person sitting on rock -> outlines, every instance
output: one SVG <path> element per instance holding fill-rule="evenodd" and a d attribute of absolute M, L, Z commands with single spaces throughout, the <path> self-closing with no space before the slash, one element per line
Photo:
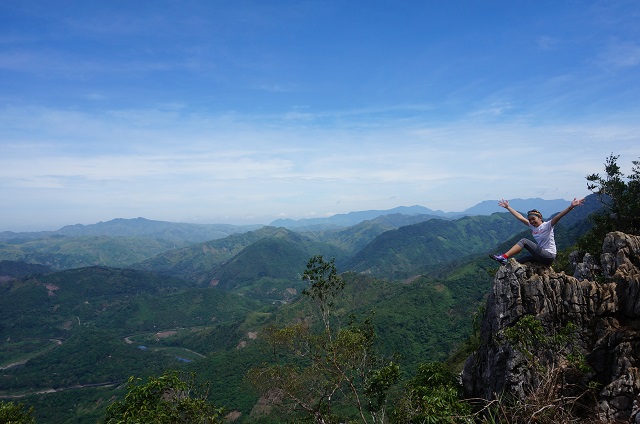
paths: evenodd
<path fill-rule="evenodd" d="M 509 206 L 509 202 L 503 199 L 497 204 L 506 209 L 520 221 L 531 228 L 536 244 L 530 240 L 523 238 L 519 241 L 505 253 L 496 255 L 489 255 L 492 259 L 502 264 L 506 264 L 509 258 L 525 249 L 530 253 L 516 260 L 520 263 L 537 262 L 542 263 L 547 265 L 551 265 L 555 259 L 557 253 L 554 237 L 554 227 L 561 218 L 574 208 L 583 204 L 584 199 L 577 200 L 575 197 L 570 205 L 565 209 L 560 212 L 549 221 L 543 221 L 541 213 L 536 209 L 527 212 L 527 218 Z"/>

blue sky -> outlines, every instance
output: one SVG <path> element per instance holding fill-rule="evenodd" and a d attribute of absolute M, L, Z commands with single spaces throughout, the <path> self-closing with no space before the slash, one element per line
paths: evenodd
<path fill-rule="evenodd" d="M 63 225 L 142 216 L 154 220 L 207 223 L 267 223 L 276 218 L 312 218 L 353 211 L 415 205 L 458 212 L 487 199 L 520 198 L 570 199 L 587 195 L 585 175 L 601 171 L 610 153 L 620 155 L 619 163 L 627 174 L 640 155 L 640 2 L 630 1 L 349 1 L 237 0 L 217 1 L 20 1 L 0 1 L 0 230 L 56 229 Z"/>

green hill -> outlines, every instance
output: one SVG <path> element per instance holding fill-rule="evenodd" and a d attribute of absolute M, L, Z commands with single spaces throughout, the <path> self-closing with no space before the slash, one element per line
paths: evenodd
<path fill-rule="evenodd" d="M 385 232 L 377 237 L 352 258 L 341 265 L 345 269 L 387 278 L 406 278 L 427 269 L 439 267 L 463 257 L 492 250 L 499 244 L 523 229 L 523 225 L 509 214 L 502 213 L 489 216 L 466 217 L 452 221 L 435 219 Z"/>
<path fill-rule="evenodd" d="M 52 272 L 52 269 L 46 266 L 38 264 L 32 264 L 21 261 L 0 260 L 0 279 L 5 278 L 13 278 L 26 276 L 36 274 L 42 274 Z"/>
<path fill-rule="evenodd" d="M 306 237 L 294 232 L 284 229 L 279 229 L 277 233 L 269 237 L 256 241 L 231 259 L 215 269 L 212 274 L 218 286 L 223 289 L 251 295 L 255 297 L 267 297 L 273 299 L 285 299 L 295 297 L 299 291 L 301 280 L 300 275 L 310 257 L 317 254 L 332 256 L 343 254 L 338 249 L 330 245 L 313 241 Z"/>
<path fill-rule="evenodd" d="M 370 220 L 364 221 L 352 226 L 346 228 L 320 229 L 316 230 L 306 229 L 302 229 L 298 230 L 312 239 L 333 245 L 342 249 L 349 255 L 352 256 L 381 234 L 387 231 L 399 228 L 404 226 L 426 221 L 435 217 L 429 215 L 416 215 L 388 214 Z"/>
<path fill-rule="evenodd" d="M 168 251 L 134 265 L 136 269 L 165 273 L 185 279 L 208 284 L 211 270 L 232 258 L 248 246 L 264 238 L 274 236 L 283 233 L 283 229 L 279 229 L 275 227 L 264 227 L 257 230 L 239 234 L 235 234 L 218 240 L 214 240 Z"/>
<path fill-rule="evenodd" d="M 120 267 L 125 267 L 152 257 L 175 247 L 172 242 L 153 239 L 126 237 L 92 236 L 72 237 L 58 235 L 32 240 L 21 240 L 9 242 L 0 242 L 0 260 L 23 261 L 28 263 L 44 265 L 55 270 L 69 269 L 97 265 Z"/>
<path fill-rule="evenodd" d="M 151 270 L 191 281 L 203 286 L 213 285 L 222 290 L 230 290 L 260 299 L 277 300 L 288 300 L 297 295 L 300 282 L 299 274 L 310 257 L 316 254 L 344 257 L 344 252 L 336 246 L 314 240 L 307 236 L 283 228 L 265 227 L 259 230 L 225 238 L 171 251 L 136 265 L 138 269 Z"/>

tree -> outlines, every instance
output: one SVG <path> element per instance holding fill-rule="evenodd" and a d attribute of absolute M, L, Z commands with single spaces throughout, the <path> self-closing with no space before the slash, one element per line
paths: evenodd
<path fill-rule="evenodd" d="M 115 402 L 108 407 L 106 417 L 104 421 L 107 424 L 120 424 L 147 423 L 168 424 L 185 423 L 212 424 L 221 423 L 222 408 L 217 407 L 208 402 L 208 391 L 206 386 L 199 386 L 194 383 L 194 375 L 192 374 L 185 378 L 181 377 L 175 372 L 168 371 L 159 377 L 149 377 L 146 384 L 141 384 L 141 379 L 133 376 L 129 378 L 127 385 L 127 393 L 123 400 Z"/>
<path fill-rule="evenodd" d="M 592 229 L 577 242 L 579 248 L 597 256 L 601 253 L 602 241 L 608 232 L 615 231 L 621 231 L 629 234 L 640 235 L 640 161 L 632 161 L 632 175 L 626 176 L 622 173 L 617 163 L 619 156 L 611 154 L 605 161 L 605 175 L 593 174 L 587 176 L 587 188 L 597 195 L 604 208 L 603 212 L 591 216 L 594 225 Z"/>
<path fill-rule="evenodd" d="M 0 401 L 0 423 L 13 424 L 34 424 L 35 420 L 33 417 L 33 407 L 28 408 L 22 403 L 6 402 Z"/>
<path fill-rule="evenodd" d="M 305 320 L 282 328 L 270 327 L 266 329 L 264 337 L 273 349 L 275 363 L 264 364 L 249 371 L 247 378 L 263 397 L 271 399 L 273 403 L 294 410 L 302 411 L 318 423 L 344 422 L 344 417 L 355 418 L 364 423 L 381 423 L 385 421 L 387 392 L 398 381 L 400 373 L 399 366 L 393 362 L 381 360 L 374 352 L 375 333 L 369 317 L 359 324 L 353 316 L 347 326 L 342 327 L 333 317 L 334 301 L 346 285 L 337 272 L 333 259 L 327 263 L 320 255 L 310 258 L 302 278 L 310 284 L 303 292 L 316 306 L 320 316 L 319 326 L 311 320 Z"/>
<path fill-rule="evenodd" d="M 416 376 L 405 385 L 405 395 L 398 403 L 394 412 L 392 422 L 399 423 L 472 423 L 470 406 L 461 400 L 461 386 L 457 383 L 455 374 L 444 363 L 426 363 L 419 366 Z"/>

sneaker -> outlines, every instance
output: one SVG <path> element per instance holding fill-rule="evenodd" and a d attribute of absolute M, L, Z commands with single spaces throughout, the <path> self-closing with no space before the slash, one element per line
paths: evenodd
<path fill-rule="evenodd" d="M 501 264 L 507 264 L 508 260 L 507 258 L 500 254 L 501 255 L 489 255 L 490 258 L 500 263 Z"/>

